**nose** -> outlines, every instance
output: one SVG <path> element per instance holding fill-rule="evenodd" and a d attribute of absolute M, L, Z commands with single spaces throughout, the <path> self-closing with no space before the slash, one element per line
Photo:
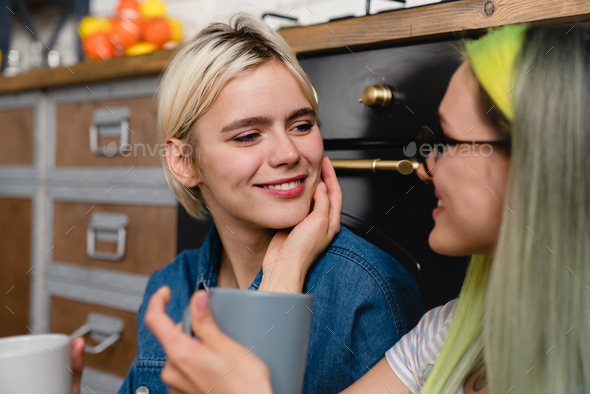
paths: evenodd
<path fill-rule="evenodd" d="M 301 153 L 292 139 L 297 137 L 291 137 L 284 129 L 273 133 L 273 137 L 272 139 L 273 143 L 269 145 L 269 164 L 273 167 L 286 166 L 290 167 L 298 163 L 301 159 Z"/>
<path fill-rule="evenodd" d="M 434 165 L 434 159 L 432 158 L 432 154 L 427 157 L 426 157 L 424 161 L 419 167 L 417 171 L 417 174 L 421 180 L 426 181 L 431 181 L 432 179 L 432 172 Z"/>

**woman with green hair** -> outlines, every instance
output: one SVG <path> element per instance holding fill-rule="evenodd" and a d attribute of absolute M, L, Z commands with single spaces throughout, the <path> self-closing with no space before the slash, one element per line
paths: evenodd
<path fill-rule="evenodd" d="M 426 313 L 418 325 L 387 352 L 385 357 L 344 393 L 455 393 L 487 392 L 496 394 L 517 393 L 590 393 L 590 114 L 590 63 L 589 34 L 581 25 L 549 27 L 514 25 L 497 29 L 466 45 L 463 63 L 453 76 L 439 108 L 441 130 L 426 129 L 420 137 L 434 149 L 419 170 L 420 179 L 433 183 L 439 202 L 433 213 L 435 224 L 428 241 L 433 250 L 444 255 L 473 255 L 459 298 Z M 169 360 L 183 360 L 167 365 L 165 382 L 176 392 L 208 393 L 214 385 L 214 393 L 271 393 L 269 371 L 259 359 L 219 331 L 210 314 L 206 292 L 197 292 L 191 300 L 192 325 L 198 341 L 182 333 L 166 316 L 167 290 L 163 288 L 152 297 L 146 316 L 147 324 L 165 348 Z M 233 367 L 231 377 L 225 373 Z"/>

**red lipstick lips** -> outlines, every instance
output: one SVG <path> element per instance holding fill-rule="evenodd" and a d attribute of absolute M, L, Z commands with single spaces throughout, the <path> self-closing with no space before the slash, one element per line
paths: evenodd
<path fill-rule="evenodd" d="M 289 183 L 306 177 L 307 176 L 306 174 L 302 174 L 289 178 L 284 178 L 280 179 L 270 182 L 259 184 L 256 186 L 264 186 L 281 184 L 285 183 Z"/>
<path fill-rule="evenodd" d="M 304 191 L 306 175 L 304 174 L 289 178 L 285 178 L 262 184 L 256 185 L 258 190 L 266 194 L 279 198 L 292 198 L 298 196 Z M 299 184 L 295 187 L 291 189 L 286 190 L 278 189 L 271 189 L 263 188 L 263 186 L 279 185 L 281 184 L 293 182 L 299 180 L 301 180 Z"/>

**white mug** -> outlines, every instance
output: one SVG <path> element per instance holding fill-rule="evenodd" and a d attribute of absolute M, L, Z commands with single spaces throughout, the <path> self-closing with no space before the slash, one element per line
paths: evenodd
<path fill-rule="evenodd" d="M 0 338 L 0 394 L 71 394 L 72 376 L 73 378 L 70 345 L 70 337 L 63 334 L 37 334 Z"/>

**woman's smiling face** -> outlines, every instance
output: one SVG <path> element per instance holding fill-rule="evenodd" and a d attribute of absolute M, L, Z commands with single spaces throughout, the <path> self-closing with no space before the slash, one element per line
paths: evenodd
<path fill-rule="evenodd" d="M 493 256 L 499 234 L 502 215 L 505 211 L 504 200 L 508 177 L 510 161 L 503 153 L 495 148 L 492 154 L 486 149 L 480 154 L 479 145 L 475 145 L 475 149 L 453 155 L 448 152 L 435 164 L 431 154 L 425 163 L 429 170 L 423 164 L 417 172 L 421 179 L 433 182 L 440 207 L 433 211 L 435 226 L 429 237 L 429 244 L 434 251 L 441 254 L 459 256 L 463 255 L 482 254 Z M 463 63 L 452 77 L 439 109 L 442 128 L 446 136 L 459 141 L 491 141 L 498 140 L 497 132 L 479 115 L 478 106 L 479 83 L 469 63 Z"/>
<path fill-rule="evenodd" d="M 224 223 L 237 223 L 241 226 L 247 227 L 280 229 L 295 226 L 308 215 L 313 194 L 320 178 L 321 164 L 324 152 L 322 138 L 318 128 L 316 115 L 295 77 L 279 62 L 274 60 L 262 64 L 245 74 L 232 80 L 225 86 L 212 106 L 197 122 L 192 132 L 196 133 L 197 174 L 185 184 L 189 186 L 198 185 L 208 207 L 214 214 L 215 220 L 223 219 Z"/>

